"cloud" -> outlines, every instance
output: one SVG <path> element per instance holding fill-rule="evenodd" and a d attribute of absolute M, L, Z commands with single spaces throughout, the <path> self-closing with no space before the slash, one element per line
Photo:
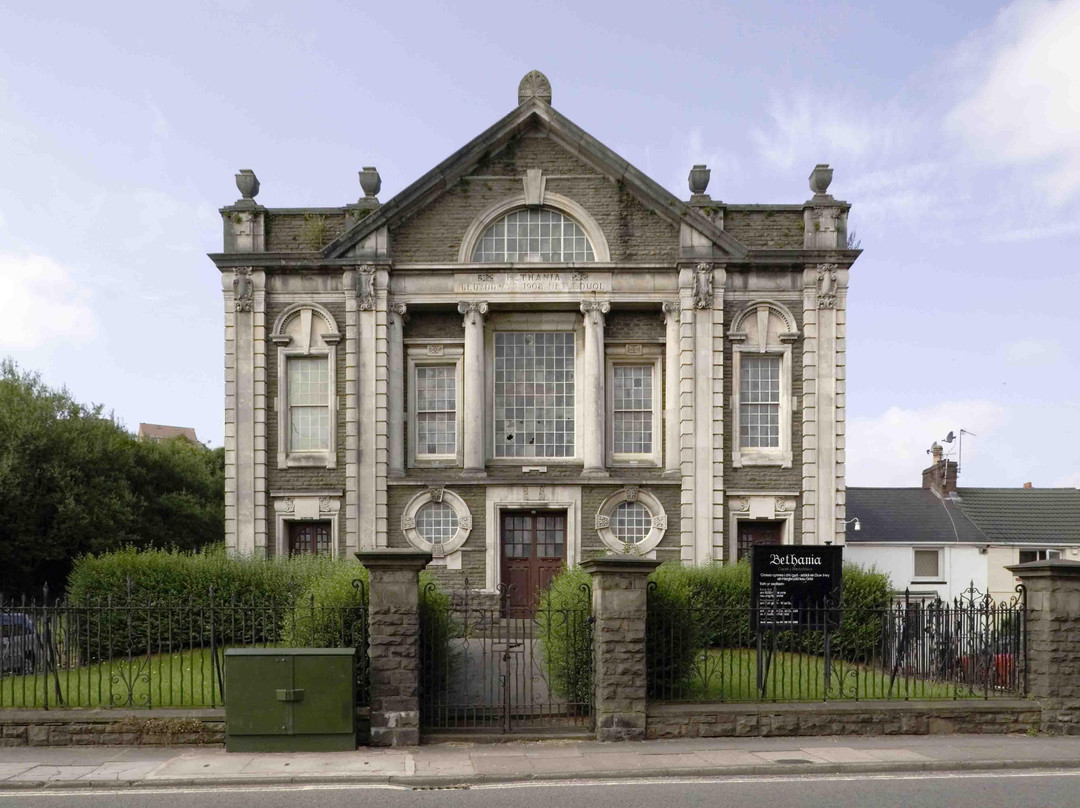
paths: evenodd
<path fill-rule="evenodd" d="M 966 74 L 970 90 L 954 107 L 946 119 L 947 129 L 960 135 L 972 152 L 988 163 L 1024 168 L 1037 172 L 1036 179 L 1052 202 L 1063 203 L 1080 191 L 1080 85 L 1080 0 L 1017 0 L 1000 13 L 992 26 L 970 38 L 959 50 L 956 59 L 962 75 Z"/>
<path fill-rule="evenodd" d="M 1054 487 L 1067 487 L 1080 489 L 1080 472 L 1077 472 L 1062 479 L 1056 483 Z"/>
<path fill-rule="evenodd" d="M 921 485 L 921 470 L 930 464 L 926 451 L 935 440 L 939 442 L 949 431 L 958 432 L 961 427 L 980 436 L 987 436 L 1007 421 L 1010 412 L 1000 405 L 984 400 L 949 401 L 918 409 L 891 407 L 876 417 L 849 419 L 847 434 L 847 477 L 849 486 L 892 486 L 917 487 Z M 978 451 L 977 442 L 965 446 L 965 463 L 976 458 Z"/>
<path fill-rule="evenodd" d="M 11 350 L 35 348 L 52 341 L 89 339 L 96 334 L 97 326 L 94 315 L 88 304 L 88 293 L 78 285 L 71 271 L 45 256 L 0 253 L 0 299 L 5 301 L 3 314 L 0 318 L 0 349 Z"/>
<path fill-rule="evenodd" d="M 879 105 L 871 109 L 863 104 L 832 99 L 828 92 L 810 94 L 805 92 L 786 96 L 774 95 L 768 109 L 772 128 L 754 130 L 752 136 L 761 157 L 774 167 L 786 171 L 804 163 L 808 172 L 818 162 L 855 162 L 866 161 L 893 150 L 903 137 L 902 132 L 909 127 L 900 125 L 911 116 L 898 116 L 891 105 Z"/>
<path fill-rule="evenodd" d="M 1063 345 L 1055 340 L 1035 339 L 1022 339 L 1009 344 L 1005 350 L 1005 358 L 1007 363 L 1016 367 L 1043 367 L 1054 364 L 1060 360 L 1064 353 Z"/>

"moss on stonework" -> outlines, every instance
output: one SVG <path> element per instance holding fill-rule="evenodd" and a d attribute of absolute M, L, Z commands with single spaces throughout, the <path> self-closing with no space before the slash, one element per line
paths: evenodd
<path fill-rule="evenodd" d="M 312 250 L 319 250 L 327 243 L 329 227 L 325 216 L 313 214 L 304 214 L 300 237 L 302 244 Z"/>

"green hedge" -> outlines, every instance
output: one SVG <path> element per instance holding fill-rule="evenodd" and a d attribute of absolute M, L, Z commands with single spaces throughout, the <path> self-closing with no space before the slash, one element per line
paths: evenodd
<path fill-rule="evenodd" d="M 539 640 L 549 684 L 553 691 L 567 701 L 576 704 L 589 704 L 592 698 L 592 637 L 590 576 L 580 567 L 565 568 L 550 582 L 549 587 L 543 594 L 536 615 Z"/>
<path fill-rule="evenodd" d="M 313 645 L 312 639 L 339 637 L 329 645 L 341 645 L 341 621 L 340 610 L 325 607 L 354 604 L 340 600 L 355 578 L 366 579 L 366 571 L 358 562 L 308 556 L 268 560 L 227 555 L 222 547 L 195 553 L 127 548 L 119 551 L 78 558 L 68 580 L 67 601 L 70 608 L 66 631 L 88 661 L 136 652 L 210 645 L 211 613 L 217 642 L 227 645 L 279 644 L 286 640 L 305 646 Z M 313 603 L 326 604 L 313 610 Z"/>

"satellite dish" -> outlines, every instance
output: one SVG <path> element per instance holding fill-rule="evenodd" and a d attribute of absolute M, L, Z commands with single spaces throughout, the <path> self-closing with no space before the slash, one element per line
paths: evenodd
<path fill-rule="evenodd" d="M 942 440 L 947 443 L 951 444 L 955 439 L 955 435 L 953 431 L 950 431 L 946 437 Z"/>

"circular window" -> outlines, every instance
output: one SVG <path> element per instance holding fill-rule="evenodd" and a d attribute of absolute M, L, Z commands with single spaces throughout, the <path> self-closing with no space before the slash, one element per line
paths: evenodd
<path fill-rule="evenodd" d="M 629 486 L 609 496 L 601 505 L 596 514 L 596 528 L 600 537 L 609 548 L 618 553 L 648 553 L 655 549 L 666 533 L 667 519 L 663 506 L 655 496 L 636 487 Z"/>
<path fill-rule="evenodd" d="M 472 518 L 468 507 L 461 497 L 446 489 L 433 488 L 417 494 L 406 505 L 401 517 L 401 529 L 408 541 L 418 549 L 432 553 L 435 557 L 442 557 L 458 550 L 467 540 L 472 528 Z"/>
<path fill-rule="evenodd" d="M 458 530 L 459 522 L 457 515 L 452 507 L 447 502 L 429 502 L 421 507 L 417 513 L 416 520 L 416 530 L 424 540 L 432 544 L 444 544 L 454 537 Z"/>
<path fill-rule="evenodd" d="M 624 502 L 615 508 L 610 521 L 610 527 L 617 540 L 622 543 L 640 544 L 645 539 L 652 528 L 652 518 L 647 508 L 639 502 Z"/>

